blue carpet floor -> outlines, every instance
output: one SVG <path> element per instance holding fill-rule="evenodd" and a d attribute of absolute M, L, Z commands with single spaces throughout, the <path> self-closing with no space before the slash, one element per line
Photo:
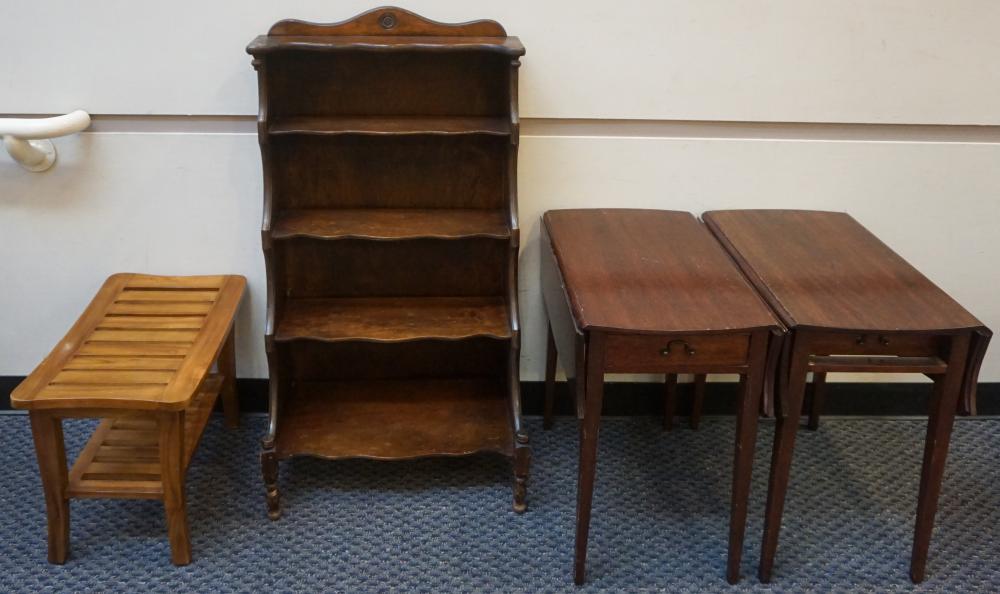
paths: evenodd
<path fill-rule="evenodd" d="M 0 492 L 0 591 L 313 592 L 604 592 L 690 591 L 697 592 L 943 592 L 1000 592 L 1000 421 L 969 419 L 956 424 L 926 582 L 915 588 L 906 578 L 925 422 L 913 420 L 828 419 L 817 432 L 800 433 L 774 582 L 763 587 L 755 576 L 773 424 L 761 423 L 741 585 L 730 588 L 724 579 L 733 420 L 707 418 L 697 433 L 684 427 L 664 435 L 656 419 L 605 419 L 602 429 L 587 587 L 577 590 L 571 580 L 576 484 L 576 434 L 574 422 L 564 418 L 552 431 L 543 431 L 537 419 L 528 421 L 535 451 L 527 514 L 510 512 L 509 468 L 505 460 L 489 457 L 393 462 L 293 460 L 281 466 L 284 517 L 275 523 L 266 518 L 257 455 L 264 417 L 246 417 L 239 431 L 227 431 L 217 418 L 211 422 L 189 473 L 188 494 L 194 562 L 183 569 L 171 566 L 161 505 L 150 501 L 90 500 L 72 502 L 71 559 L 62 568 L 46 563 L 44 508 L 27 418 L 20 415 L 0 416 L 4 484 Z M 91 421 L 66 421 L 67 443 L 75 454 L 90 432 Z"/>

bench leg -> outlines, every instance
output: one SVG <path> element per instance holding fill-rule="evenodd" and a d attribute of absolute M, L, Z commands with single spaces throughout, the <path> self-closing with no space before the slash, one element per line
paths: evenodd
<path fill-rule="evenodd" d="M 68 473 L 61 419 L 43 412 L 31 411 L 29 415 L 43 488 L 46 506 L 48 530 L 48 562 L 55 564 L 64 564 L 68 556 L 70 516 L 69 502 L 67 493 L 68 481 Z"/>
<path fill-rule="evenodd" d="M 184 453 L 184 425 L 185 415 L 183 411 L 161 414 L 158 421 L 159 431 L 160 460 L 163 497 L 172 561 L 175 565 L 188 565 L 191 559 L 189 528 L 186 512 Z"/>
<path fill-rule="evenodd" d="M 545 381 L 543 429 L 551 429 L 553 422 L 553 412 L 555 396 L 555 379 L 557 360 L 557 350 L 554 337 L 552 332 L 551 325 L 547 325 L 547 337 L 546 358 Z"/>
<path fill-rule="evenodd" d="M 219 356 L 218 362 L 219 372 L 224 376 L 221 392 L 226 425 L 231 428 L 239 427 L 239 406 L 236 388 L 235 343 L 235 328 L 231 328 Z"/>
<path fill-rule="evenodd" d="M 677 399 L 677 374 L 670 373 L 665 375 L 664 396 L 663 429 L 667 431 L 671 431 L 673 427 L 673 421 L 676 413 Z"/>
<path fill-rule="evenodd" d="M 694 392 L 691 415 L 689 419 L 690 426 L 693 430 L 697 430 L 700 425 L 706 387 L 707 374 L 694 374 Z"/>

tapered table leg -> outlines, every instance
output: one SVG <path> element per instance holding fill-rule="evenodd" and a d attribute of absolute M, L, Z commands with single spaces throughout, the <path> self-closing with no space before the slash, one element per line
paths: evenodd
<path fill-rule="evenodd" d="M 749 371 L 740 377 L 740 384 L 734 454 L 731 502 L 731 511 L 727 573 L 727 581 L 731 584 L 735 584 L 739 581 L 749 496 L 756 443 L 759 411 L 763 394 L 766 352 L 768 334 L 758 332 L 752 340 Z"/>
<path fill-rule="evenodd" d="M 552 427 L 553 419 L 553 411 L 555 396 L 555 377 L 557 361 L 557 350 L 554 337 L 552 331 L 551 325 L 547 325 L 547 336 L 546 359 L 545 382 L 543 428 L 548 429 Z"/>
<path fill-rule="evenodd" d="M 818 372 L 813 374 L 812 389 L 812 400 L 810 408 L 807 428 L 814 431 L 818 429 L 820 415 L 824 405 L 826 389 L 826 373 Z"/>
<path fill-rule="evenodd" d="M 778 541 L 794 446 L 806 384 L 808 356 L 807 345 L 796 345 L 793 349 L 788 383 L 781 406 L 781 412 L 777 417 L 765 515 L 764 531 L 759 570 L 759 579 L 766 583 L 770 581 Z"/>
<path fill-rule="evenodd" d="M 969 343 L 968 335 L 953 337 L 947 370 L 944 376 L 936 378 L 928 423 L 919 492 L 911 561 L 910 576 L 914 583 L 921 583 L 925 576 L 925 570 L 950 439 L 960 393 L 963 372 Z"/>
<path fill-rule="evenodd" d="M 586 382 L 585 391 L 585 409 L 583 419 L 580 425 L 580 442 L 577 517 L 574 582 L 579 585 L 585 583 L 586 559 L 593 493 L 596 471 L 598 436 L 603 396 L 603 377 L 604 337 L 598 333 L 592 333 L 588 348 L 584 377 Z"/>
<path fill-rule="evenodd" d="M 67 492 L 68 482 L 68 473 L 61 419 L 44 412 L 31 411 L 29 415 L 46 504 L 48 531 L 48 561 L 54 564 L 64 564 L 68 556 L 69 544 L 70 511 Z"/>
<path fill-rule="evenodd" d="M 694 391 L 691 415 L 689 421 L 690 426 L 694 431 L 699 428 L 703 409 L 706 386 L 707 374 L 694 374 Z"/>
<path fill-rule="evenodd" d="M 677 374 L 669 373 L 665 375 L 664 394 L 663 419 L 663 429 L 668 431 L 672 430 L 674 417 L 676 413 L 677 401 Z"/>

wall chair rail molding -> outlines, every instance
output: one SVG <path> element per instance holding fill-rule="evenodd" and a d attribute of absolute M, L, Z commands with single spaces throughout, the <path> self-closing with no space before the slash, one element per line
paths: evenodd
<path fill-rule="evenodd" d="M 14 160 L 25 169 L 32 172 L 43 172 L 52 167 L 57 157 L 56 148 L 50 139 L 80 132 L 89 127 L 91 122 L 90 116 L 86 111 L 78 110 L 64 115 L 39 118 L 0 118 L 0 135 L 7 151 Z"/>

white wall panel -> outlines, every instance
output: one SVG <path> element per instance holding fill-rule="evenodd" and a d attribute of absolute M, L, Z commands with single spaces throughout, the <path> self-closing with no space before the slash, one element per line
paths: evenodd
<path fill-rule="evenodd" d="M 1000 78 L 995 74 L 1000 55 L 1000 4 L 994 0 L 752 0 L 622 0 L 617 2 L 442 0 L 413 0 L 405 5 L 434 19 L 454 21 L 493 17 L 522 38 L 529 50 L 522 69 L 522 113 L 525 117 L 965 124 L 1000 124 Z M 176 0 L 169 2 L 3 0 L 0 5 L 0 113 L 51 113 L 83 108 L 99 114 L 252 114 L 256 112 L 255 77 L 243 49 L 252 37 L 280 18 L 291 16 L 315 20 L 340 20 L 374 5 L 366 1 Z"/>
<path fill-rule="evenodd" d="M 700 211 L 722 208 L 779 207 L 847 210 L 991 326 L 1000 329 L 1000 303 L 994 295 L 1000 282 L 1000 245 L 996 241 L 1000 188 L 1000 144 L 556 136 L 524 136 L 520 162 L 520 207 L 523 243 L 521 274 L 524 380 L 540 380 L 543 366 L 544 326 L 538 288 L 538 218 L 545 209 L 622 206 Z M 27 174 L 5 157 L 0 158 L 0 304 L 0 375 L 26 375 L 64 333 L 108 274 L 124 270 L 170 274 L 240 273 L 249 279 L 249 295 L 238 320 L 239 374 L 243 377 L 266 377 L 262 342 L 265 280 L 259 242 L 261 191 L 259 156 L 255 134 L 86 134 L 57 141 L 61 161 L 46 174 Z M 1000 381 L 1000 351 L 993 348 L 981 374 L 983 381 Z"/>
<path fill-rule="evenodd" d="M 707 210 L 733 208 L 796 208 L 847 211 L 994 329 L 1000 327 L 1000 304 L 995 296 L 1000 270 L 994 263 L 1000 256 L 995 234 L 1000 216 L 1000 176 L 989 173 L 1000 159 L 1000 144 L 987 144 L 636 138 L 530 137 L 523 141 L 520 163 L 520 208 L 524 246 L 521 261 L 522 323 L 524 330 L 523 368 L 525 380 L 541 379 L 544 366 L 544 325 L 538 286 L 538 226 L 541 213 L 549 209 L 611 206 L 686 210 L 699 213 Z M 1000 381 L 1000 352 L 993 348 L 984 364 L 981 381 Z M 866 380 L 886 381 L 887 376 L 849 376 L 831 376 L 831 381 Z M 911 381 L 916 376 L 896 376 Z"/>
<path fill-rule="evenodd" d="M 261 176 L 255 135 L 123 134 L 85 134 L 58 140 L 59 162 L 45 174 L 29 174 L 8 159 L 0 158 L 0 276 L 3 280 L 0 303 L 4 318 L 0 328 L 0 375 L 26 375 L 64 334 L 108 275 L 117 272 L 146 272 L 154 274 L 245 274 L 250 287 L 237 326 L 240 377 L 266 377 L 263 355 L 264 275 L 260 248 Z"/>

